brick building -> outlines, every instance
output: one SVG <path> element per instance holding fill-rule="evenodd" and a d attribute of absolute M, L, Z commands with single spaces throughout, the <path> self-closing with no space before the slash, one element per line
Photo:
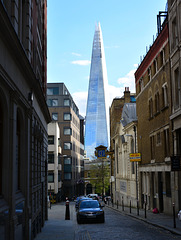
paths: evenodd
<path fill-rule="evenodd" d="M 138 142 L 138 150 L 141 154 L 141 163 L 139 164 L 140 190 L 140 204 L 143 208 L 143 203 L 146 201 L 148 209 L 158 208 L 160 212 L 172 213 L 172 202 L 171 185 L 172 181 L 171 166 L 171 160 L 170 155 L 172 151 L 171 136 L 172 138 L 170 121 L 171 107 L 170 76 L 169 45 L 169 37 L 167 15 L 164 20 L 161 26 L 158 22 L 158 29 L 159 29 L 157 37 L 152 45 L 135 73 L 136 89 L 136 94 L 138 125 L 138 130 L 137 134 Z M 158 19 L 162 17 L 159 14 Z"/>

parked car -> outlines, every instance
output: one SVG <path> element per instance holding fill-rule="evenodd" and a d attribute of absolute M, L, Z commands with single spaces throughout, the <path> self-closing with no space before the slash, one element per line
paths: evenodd
<path fill-rule="evenodd" d="M 91 200 L 91 198 L 83 196 L 79 197 L 78 197 L 76 201 L 75 205 L 76 211 L 79 207 L 79 205 L 82 200 Z"/>
<path fill-rule="evenodd" d="M 99 200 L 98 194 L 88 194 L 88 197 L 94 199 L 95 200 Z"/>
<path fill-rule="evenodd" d="M 87 221 L 100 222 L 104 223 L 105 221 L 105 217 L 103 207 L 99 202 L 98 200 L 94 200 L 90 199 L 92 200 L 82 200 L 79 205 L 79 207 L 77 211 L 77 222 L 78 224 L 83 223 Z"/>

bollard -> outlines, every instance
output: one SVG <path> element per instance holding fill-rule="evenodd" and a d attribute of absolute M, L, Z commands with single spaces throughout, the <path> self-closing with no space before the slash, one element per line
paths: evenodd
<path fill-rule="evenodd" d="M 49 197 L 50 205 L 50 210 L 51 208 L 51 192 Z"/>
<path fill-rule="evenodd" d="M 146 200 L 145 203 L 145 218 L 147 218 L 146 213 Z"/>
<path fill-rule="evenodd" d="M 174 228 L 176 228 L 176 224 L 175 213 L 175 204 L 173 202 L 173 224 Z"/>
<path fill-rule="evenodd" d="M 70 214 L 69 205 L 69 201 L 67 197 L 66 200 L 66 209 L 65 216 L 65 220 L 70 220 Z"/>
<path fill-rule="evenodd" d="M 123 196 L 122 197 L 122 211 L 124 211 L 124 207 Z"/>
<path fill-rule="evenodd" d="M 117 210 L 118 208 L 118 199 L 117 201 Z"/>
<path fill-rule="evenodd" d="M 139 208 L 138 199 L 137 202 L 137 214 L 139 217 Z"/>
<path fill-rule="evenodd" d="M 131 199 L 130 201 L 130 214 L 131 212 Z"/>

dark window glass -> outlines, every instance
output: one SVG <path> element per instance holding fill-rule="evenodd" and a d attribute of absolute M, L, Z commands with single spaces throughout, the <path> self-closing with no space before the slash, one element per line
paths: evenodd
<path fill-rule="evenodd" d="M 54 136 L 49 135 L 48 138 L 48 144 L 51 144 L 49 145 L 54 144 Z"/>
<path fill-rule="evenodd" d="M 50 183 L 54 182 L 54 173 L 48 173 L 48 182 Z"/>
<path fill-rule="evenodd" d="M 48 163 L 54 163 L 54 154 L 52 153 L 48 153 Z"/>

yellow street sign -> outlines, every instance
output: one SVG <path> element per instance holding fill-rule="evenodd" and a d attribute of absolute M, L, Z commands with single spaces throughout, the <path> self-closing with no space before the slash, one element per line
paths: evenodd
<path fill-rule="evenodd" d="M 141 153 L 131 153 L 130 156 L 130 161 L 133 162 L 141 161 Z"/>

